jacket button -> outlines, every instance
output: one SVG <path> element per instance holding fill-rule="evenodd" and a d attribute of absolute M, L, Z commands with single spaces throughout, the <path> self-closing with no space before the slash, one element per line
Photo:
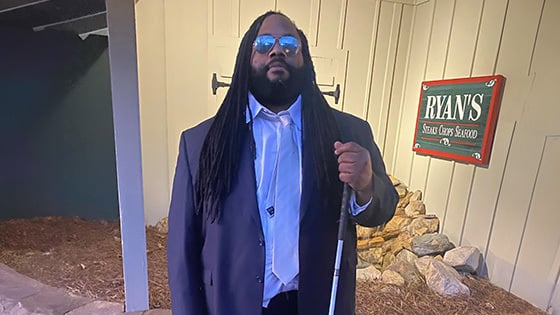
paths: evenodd
<path fill-rule="evenodd" d="M 262 247 L 263 245 L 264 247 L 264 241 L 261 239 L 259 239 L 258 245 Z"/>
<path fill-rule="evenodd" d="M 261 276 L 256 276 L 256 279 L 258 283 L 263 283 L 263 281 Z"/>

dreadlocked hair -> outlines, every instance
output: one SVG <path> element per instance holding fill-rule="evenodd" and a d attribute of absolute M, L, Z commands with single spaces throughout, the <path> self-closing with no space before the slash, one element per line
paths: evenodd
<path fill-rule="evenodd" d="M 311 153 L 317 183 L 324 203 L 321 207 L 338 209 L 340 205 L 342 193 L 342 183 L 339 179 L 338 164 L 337 158 L 334 153 L 334 142 L 340 139 L 340 132 L 334 116 L 333 111 L 320 90 L 316 82 L 316 76 L 309 48 L 308 41 L 304 33 L 298 28 L 298 34 L 302 42 L 302 49 L 303 63 L 305 68 L 306 78 L 302 93 L 303 145 L 310 147 L 303 150 L 304 154 Z"/>
<path fill-rule="evenodd" d="M 246 124 L 246 110 L 248 102 L 249 84 L 249 77 L 251 69 L 251 61 L 252 45 L 264 20 L 271 15 L 280 15 L 289 18 L 280 12 L 270 11 L 256 18 L 242 39 L 238 53 L 230 86 L 223 101 L 216 114 L 202 146 L 199 161 L 199 168 L 195 184 L 196 206 L 196 214 L 205 214 L 208 219 L 213 222 L 220 218 L 224 200 L 230 192 L 236 180 L 242 150 L 245 146 L 245 142 L 250 132 L 250 146 L 254 157 L 255 146 L 252 131 L 252 123 Z M 315 72 L 312 62 L 307 39 L 302 31 L 298 29 L 298 33 L 302 43 L 302 52 L 306 77 L 302 92 L 303 138 L 310 140 L 302 143 L 310 146 L 310 150 L 304 149 L 304 153 L 311 152 L 316 178 L 322 195 L 327 197 L 326 202 L 340 202 L 340 193 L 342 185 L 338 179 L 338 164 L 333 152 L 333 144 L 339 137 L 339 132 L 332 111 L 315 82 Z"/>

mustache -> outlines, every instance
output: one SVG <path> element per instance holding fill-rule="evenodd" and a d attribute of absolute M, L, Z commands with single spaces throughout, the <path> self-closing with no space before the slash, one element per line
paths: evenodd
<path fill-rule="evenodd" d="M 278 64 L 279 63 L 284 67 L 290 70 L 293 68 L 283 59 L 278 57 L 271 60 L 265 65 L 267 71 L 269 68 L 270 70 L 271 64 L 276 63 Z"/>

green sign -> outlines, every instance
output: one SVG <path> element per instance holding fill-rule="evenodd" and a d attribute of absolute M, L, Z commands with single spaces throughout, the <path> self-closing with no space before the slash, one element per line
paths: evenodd
<path fill-rule="evenodd" d="M 491 76 L 422 82 L 421 92 L 413 148 L 415 152 L 453 160 L 482 165 L 488 165 L 499 107 L 499 100 L 504 77 L 500 75 Z"/>

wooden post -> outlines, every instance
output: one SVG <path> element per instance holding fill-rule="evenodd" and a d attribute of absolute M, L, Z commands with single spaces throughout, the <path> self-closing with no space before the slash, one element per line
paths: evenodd
<path fill-rule="evenodd" d="M 141 150 L 137 62 L 134 0 L 106 0 L 107 10 L 107 21 L 109 32 L 109 49 L 114 127 L 116 162 L 120 216 L 125 297 L 125 310 L 129 312 L 149 309 L 148 298 L 148 289 L 146 243 L 144 212 Z"/>

